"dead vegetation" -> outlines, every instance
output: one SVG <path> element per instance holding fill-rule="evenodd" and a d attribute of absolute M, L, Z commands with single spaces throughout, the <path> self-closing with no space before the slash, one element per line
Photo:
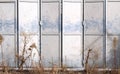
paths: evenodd
<path fill-rule="evenodd" d="M 117 70 L 116 59 L 116 53 L 118 41 L 118 40 L 115 36 L 113 39 L 112 45 L 114 53 L 114 65 L 112 70 L 108 71 L 103 69 L 102 72 L 100 69 L 99 71 L 98 64 L 96 62 L 99 58 L 100 55 L 98 50 L 92 49 L 91 48 L 87 50 L 87 53 L 85 58 L 84 67 L 86 69 L 79 71 L 69 70 L 68 71 L 67 66 L 57 67 L 52 61 L 52 67 L 48 70 L 45 68 L 44 67 L 40 61 L 38 62 L 40 63 L 36 63 L 30 62 L 31 64 L 32 65 L 28 67 L 31 67 L 28 69 L 24 69 L 27 60 L 31 60 L 30 59 L 32 55 L 33 57 L 32 50 L 35 48 L 37 51 L 39 55 L 39 50 L 38 52 L 36 43 L 32 42 L 34 43 L 29 43 L 29 40 L 31 39 L 27 39 L 31 37 L 28 37 L 29 35 L 25 33 L 22 33 L 23 40 L 23 44 L 21 49 L 21 51 L 22 49 L 21 54 L 17 54 L 15 55 L 17 59 L 18 58 L 19 59 L 19 63 L 20 63 L 17 70 L 14 69 L 4 64 L 3 60 L 2 63 L 2 67 L 0 73 L 1 74 L 120 74 L 120 70 L 118 68 Z M 2 48 L 2 43 L 4 39 L 2 35 L 0 33 L 0 45 Z M 3 56 L 3 53 L 1 48 L 1 56 Z M 92 64 L 89 62 L 92 61 Z M 40 59 L 40 54 L 39 57 Z"/>

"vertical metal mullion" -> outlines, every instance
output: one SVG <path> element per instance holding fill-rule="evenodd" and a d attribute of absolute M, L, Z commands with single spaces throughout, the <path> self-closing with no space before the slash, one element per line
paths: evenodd
<path fill-rule="evenodd" d="M 17 0 L 17 4 L 16 2 L 17 6 L 17 12 L 16 10 L 17 19 L 17 25 L 16 23 L 17 33 L 16 31 L 17 35 L 17 55 L 19 55 L 19 0 Z M 17 58 L 17 67 L 19 67 L 19 58 Z"/>
<path fill-rule="evenodd" d="M 61 18 L 61 24 L 60 22 L 61 26 L 61 31 L 60 29 L 61 33 L 61 67 L 63 67 L 63 0 L 61 0 L 60 5 L 61 10 L 60 14 Z"/>
<path fill-rule="evenodd" d="M 17 52 L 17 28 L 16 30 L 17 26 L 17 18 L 16 20 L 17 16 L 17 12 L 16 14 L 17 10 L 17 2 L 15 0 L 14 5 L 14 22 L 15 20 L 14 27 L 14 38 L 15 36 L 14 41 L 15 39 L 14 43 L 15 47 L 14 45 L 15 51 L 14 52 L 16 56 Z M 16 68 L 17 66 L 16 67 L 17 64 L 17 59 L 18 58 L 14 57 L 15 65 Z"/>
<path fill-rule="evenodd" d="M 105 18 L 106 20 L 106 31 L 105 29 L 106 32 L 105 32 L 106 44 L 106 48 L 105 53 L 106 53 L 107 47 L 107 1 L 109 0 L 106 0 L 105 2 L 106 6 L 105 4 L 106 8 L 105 6 L 106 10 L 105 8 L 106 12 Z M 105 64 L 106 62 L 106 54 L 105 55 Z"/>
<path fill-rule="evenodd" d="M 106 26 L 107 24 L 107 0 L 104 0 L 104 4 L 103 8 L 104 6 L 103 11 L 103 31 L 104 35 L 103 40 L 103 62 L 105 68 L 106 66 L 106 55 L 107 45 L 106 47 L 107 43 L 107 30 L 106 32 L 107 28 Z"/>
<path fill-rule="evenodd" d="M 83 13 L 82 20 L 82 29 L 83 27 L 82 34 L 82 65 L 84 68 L 84 46 L 85 42 L 84 44 L 85 36 L 84 30 L 85 20 L 84 16 L 85 6 L 85 0 L 83 0 L 83 9 L 82 7 L 83 11 L 82 15 Z"/>
<path fill-rule="evenodd" d="M 61 67 L 61 58 L 62 60 L 61 55 L 61 30 L 60 32 L 61 27 L 61 21 L 60 18 L 61 20 L 60 14 L 61 16 L 61 1 L 59 0 L 59 9 L 58 7 L 59 15 L 59 20 L 60 22 L 57 24 L 59 24 L 58 28 L 59 38 L 59 53 L 58 51 L 59 55 L 59 67 Z"/>
<path fill-rule="evenodd" d="M 42 63 L 41 52 L 42 49 L 41 48 L 42 44 L 41 46 L 42 40 L 41 42 L 42 38 L 42 28 L 41 24 L 42 26 L 41 19 L 42 21 L 41 14 L 42 12 L 41 11 L 42 7 L 41 9 L 42 5 L 42 0 L 39 0 L 39 4 L 38 2 L 39 8 L 39 43 L 40 47 L 39 45 L 40 53 L 40 63 Z"/>

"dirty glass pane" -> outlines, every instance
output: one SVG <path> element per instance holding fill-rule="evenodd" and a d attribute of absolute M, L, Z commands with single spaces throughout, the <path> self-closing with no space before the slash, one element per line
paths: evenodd
<path fill-rule="evenodd" d="M 14 29 L 15 25 L 15 17 L 14 19 L 15 15 L 15 12 L 14 3 L 0 3 L 0 33 L 3 34 L 14 34 L 15 28 Z M 8 12 L 9 12 L 9 13 L 8 14 Z"/>
<path fill-rule="evenodd" d="M 8 66 L 12 66 L 13 67 L 14 66 L 15 68 L 15 49 L 16 51 L 15 46 L 15 37 L 14 36 L 4 35 L 3 36 L 4 40 L 3 41 L 1 46 L 0 44 L 0 64 L 3 65 L 2 63 L 5 62 L 3 63 Z M 3 61 L 4 62 L 2 62 L 2 61 Z"/>
<path fill-rule="evenodd" d="M 55 34 L 59 32 L 60 25 L 59 12 L 59 3 L 43 3 L 42 6 L 42 33 L 47 34 Z"/>
<path fill-rule="evenodd" d="M 108 9 L 107 14 L 108 17 L 106 18 L 108 19 L 107 24 L 107 33 L 110 34 L 120 34 L 120 10 L 118 10 L 120 6 L 120 2 L 109 2 L 108 4 L 108 8 L 107 11 Z"/>
<path fill-rule="evenodd" d="M 42 59 L 42 63 L 44 67 L 50 67 L 55 66 L 53 65 L 59 66 L 60 56 L 59 43 L 59 36 L 42 36 L 42 51 L 41 49 L 42 54 L 41 52 L 42 56 L 41 55 Z"/>
<path fill-rule="evenodd" d="M 64 37 L 63 42 L 63 58 L 64 64 L 66 67 L 75 68 L 82 68 L 82 44 L 81 39 L 82 41 L 82 36 L 80 35 L 77 36 L 73 35 L 74 36 L 68 35 L 69 36 L 65 35 L 64 35 L 63 39 Z"/>
<path fill-rule="evenodd" d="M 85 55 L 84 54 L 85 58 L 86 58 L 88 54 L 88 50 L 91 49 L 92 49 L 92 50 L 89 55 L 90 55 L 89 58 L 89 65 L 93 67 L 95 66 L 96 67 L 103 67 L 103 37 L 101 36 L 85 36 L 85 51 L 84 49 Z"/>
<path fill-rule="evenodd" d="M 63 11 L 63 32 L 66 33 L 75 34 L 80 33 L 78 34 L 82 33 L 82 4 L 80 3 L 69 3 L 65 2 L 63 6 L 64 6 Z"/>
<path fill-rule="evenodd" d="M 98 3 L 100 2 L 97 2 L 93 3 L 85 3 L 85 14 L 84 12 L 85 18 L 85 33 L 88 34 L 103 34 L 103 2 Z"/>
<path fill-rule="evenodd" d="M 34 34 L 39 32 L 38 18 L 38 4 L 36 3 L 32 3 L 20 2 L 19 5 L 19 26 L 20 32 L 23 32 L 30 33 Z"/>
<path fill-rule="evenodd" d="M 36 66 L 37 63 L 38 65 L 39 59 L 39 53 L 38 55 L 39 49 L 39 44 L 38 46 L 39 42 L 39 31 L 38 16 L 38 3 L 32 2 L 34 3 L 30 2 L 31 3 L 27 2 L 29 3 L 25 2 L 20 2 L 19 5 L 19 31 L 20 29 L 19 38 L 19 56 L 25 56 L 23 57 L 28 59 L 25 61 L 24 67 L 27 67 Z M 35 46 L 31 48 L 30 46 L 33 45 Z M 24 45 L 26 45 L 25 48 L 24 50 Z M 28 58 L 26 57 L 31 56 Z M 19 65 L 21 62 L 20 60 L 20 62 Z M 33 63 L 35 64 L 32 64 Z"/>
<path fill-rule="evenodd" d="M 82 30 L 82 4 L 80 3 L 72 3 L 64 2 L 63 5 L 64 6 L 63 9 L 63 34 L 64 32 L 63 37 L 63 63 L 66 67 L 75 68 L 82 68 L 82 34 L 81 36 Z"/>
<path fill-rule="evenodd" d="M 42 63 L 44 67 L 52 67 L 53 65 L 60 66 L 60 50 L 58 49 L 60 49 L 59 45 L 60 47 L 59 38 L 59 34 L 58 36 L 60 29 L 60 21 L 59 12 L 60 14 L 59 7 L 59 3 L 52 3 L 52 0 L 51 3 L 43 3 L 42 6 L 42 43 L 41 47 L 42 47 L 41 51 L 42 57 Z"/>
<path fill-rule="evenodd" d="M 120 57 L 119 59 L 120 55 L 120 36 L 107 36 L 107 46 L 106 55 L 107 67 L 109 68 L 113 68 L 117 67 L 120 68 Z M 111 61 L 111 62 L 110 63 L 110 61 Z"/>
<path fill-rule="evenodd" d="M 14 5 L 15 7 L 14 3 L 0 3 L 0 35 L 1 33 L 3 37 L 3 41 L 1 45 L 0 46 L 0 65 L 3 65 L 3 61 L 5 65 L 12 66 L 13 67 L 14 66 L 15 68 L 15 49 L 16 51 L 15 44 L 15 34 L 14 36 L 15 30 L 15 9 Z"/>

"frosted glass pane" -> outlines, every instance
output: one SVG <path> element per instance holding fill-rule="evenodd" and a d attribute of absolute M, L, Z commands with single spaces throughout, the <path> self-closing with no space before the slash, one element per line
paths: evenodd
<path fill-rule="evenodd" d="M 63 27 L 64 31 L 63 29 L 64 33 L 81 33 L 82 31 L 82 4 L 80 3 L 64 3 L 63 12 Z"/>
<path fill-rule="evenodd" d="M 110 34 L 120 34 L 120 12 L 119 8 L 120 6 L 120 2 L 109 2 L 108 5 L 108 12 L 107 10 L 108 13 L 107 14 L 108 18 L 107 16 L 108 21 L 107 26 L 107 33 Z"/>
<path fill-rule="evenodd" d="M 15 13 L 14 7 L 14 3 L 0 3 L 0 33 L 9 34 L 13 34 L 14 33 L 14 29 L 16 28 L 14 28 L 15 24 L 15 15 L 14 11 Z M 8 12 L 9 12 L 9 13 L 8 14 Z"/>
<path fill-rule="evenodd" d="M 107 39 L 107 48 L 106 55 L 107 67 L 110 68 L 114 68 L 115 64 L 113 63 L 116 63 L 117 67 L 120 68 L 120 57 L 119 59 L 120 55 L 120 36 L 108 36 Z M 115 42 L 115 40 L 116 40 L 116 41 Z M 115 61 L 115 59 L 116 59 L 116 60 Z"/>
<path fill-rule="evenodd" d="M 88 54 L 87 54 L 89 49 L 93 49 L 92 50 L 90 53 L 89 61 L 89 65 L 93 66 L 95 63 L 96 67 L 103 67 L 103 37 L 101 36 L 86 36 L 85 39 L 85 51 L 84 49 L 85 55 L 84 54 L 85 58 L 86 58 Z"/>
<path fill-rule="evenodd" d="M 19 38 L 19 55 L 20 57 L 23 53 L 24 45 L 26 44 L 24 54 L 24 58 L 29 57 L 27 56 L 31 56 L 27 59 L 24 65 L 24 67 L 28 67 L 35 66 L 38 64 L 40 56 L 39 55 L 39 36 L 37 35 L 31 35 L 23 34 L 25 35 L 21 35 Z M 34 46 L 31 48 L 32 45 L 36 45 Z M 26 36 L 26 39 L 25 38 Z M 26 40 L 26 43 L 25 42 Z M 30 54 L 31 54 L 32 55 L 30 55 Z M 20 63 L 19 62 L 19 64 L 20 64 Z M 34 64 L 33 65 L 33 63 L 34 63 Z"/>
<path fill-rule="evenodd" d="M 19 26 L 20 32 L 34 33 L 38 33 L 39 31 L 38 18 L 38 4 L 36 3 L 28 3 L 20 2 L 19 5 Z"/>
<path fill-rule="evenodd" d="M 85 6 L 85 14 L 84 12 L 85 18 L 85 33 L 88 34 L 102 34 L 103 32 L 103 3 L 86 3 Z"/>
<path fill-rule="evenodd" d="M 42 32 L 44 33 L 48 33 L 53 34 L 54 33 L 58 33 L 59 29 L 60 22 L 59 15 L 59 4 L 57 3 L 43 3 L 42 6 Z"/>
<path fill-rule="evenodd" d="M 14 36 L 10 36 L 6 35 L 2 37 L 4 38 L 3 42 L 1 47 L 0 45 L 0 63 L 1 65 L 3 60 L 4 64 L 9 65 L 7 66 L 12 66 L 13 67 L 14 66 L 15 68 L 15 49 L 16 51 L 15 44 L 15 40 Z M 3 57 L 2 55 L 3 52 Z M 2 60 L 2 58 L 3 58 L 3 59 Z"/>
<path fill-rule="evenodd" d="M 81 43 L 82 39 L 82 36 L 64 36 L 63 39 L 63 55 L 64 65 L 68 67 L 75 68 L 81 68 L 82 66 L 82 41 Z"/>
<path fill-rule="evenodd" d="M 59 66 L 60 62 L 60 56 L 59 43 L 59 37 L 57 36 L 42 36 L 42 53 L 41 51 L 42 57 L 42 63 L 44 67 L 52 67 L 53 65 L 54 64 L 54 65 Z M 53 63 L 53 64 L 52 64 L 52 63 Z"/>

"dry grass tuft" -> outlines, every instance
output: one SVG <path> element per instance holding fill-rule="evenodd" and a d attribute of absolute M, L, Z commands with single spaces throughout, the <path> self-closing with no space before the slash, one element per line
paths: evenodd
<path fill-rule="evenodd" d="M 3 37 L 0 33 L 0 45 L 1 45 L 3 41 Z"/>
<path fill-rule="evenodd" d="M 113 48 L 116 49 L 118 42 L 118 41 L 117 37 L 114 37 L 113 40 Z"/>
<path fill-rule="evenodd" d="M 36 44 L 34 43 L 33 42 L 30 46 L 29 44 L 29 48 L 28 46 L 30 39 L 29 40 L 30 36 L 30 35 L 24 32 L 25 33 L 20 34 L 23 36 L 23 43 L 22 50 L 21 54 L 16 54 L 17 59 L 18 58 L 20 62 L 19 66 L 19 70 L 23 70 L 23 64 L 24 66 L 28 58 L 29 60 L 32 55 L 32 50 L 33 48 L 37 48 Z M 28 52 L 28 50 L 29 50 L 29 51 Z M 31 64 L 32 64 L 32 63 L 31 62 Z"/>
<path fill-rule="evenodd" d="M 89 66 L 88 61 L 89 63 L 90 52 L 91 54 L 92 49 L 89 49 L 85 60 L 85 70 L 86 74 L 89 74 L 90 69 Z"/>

